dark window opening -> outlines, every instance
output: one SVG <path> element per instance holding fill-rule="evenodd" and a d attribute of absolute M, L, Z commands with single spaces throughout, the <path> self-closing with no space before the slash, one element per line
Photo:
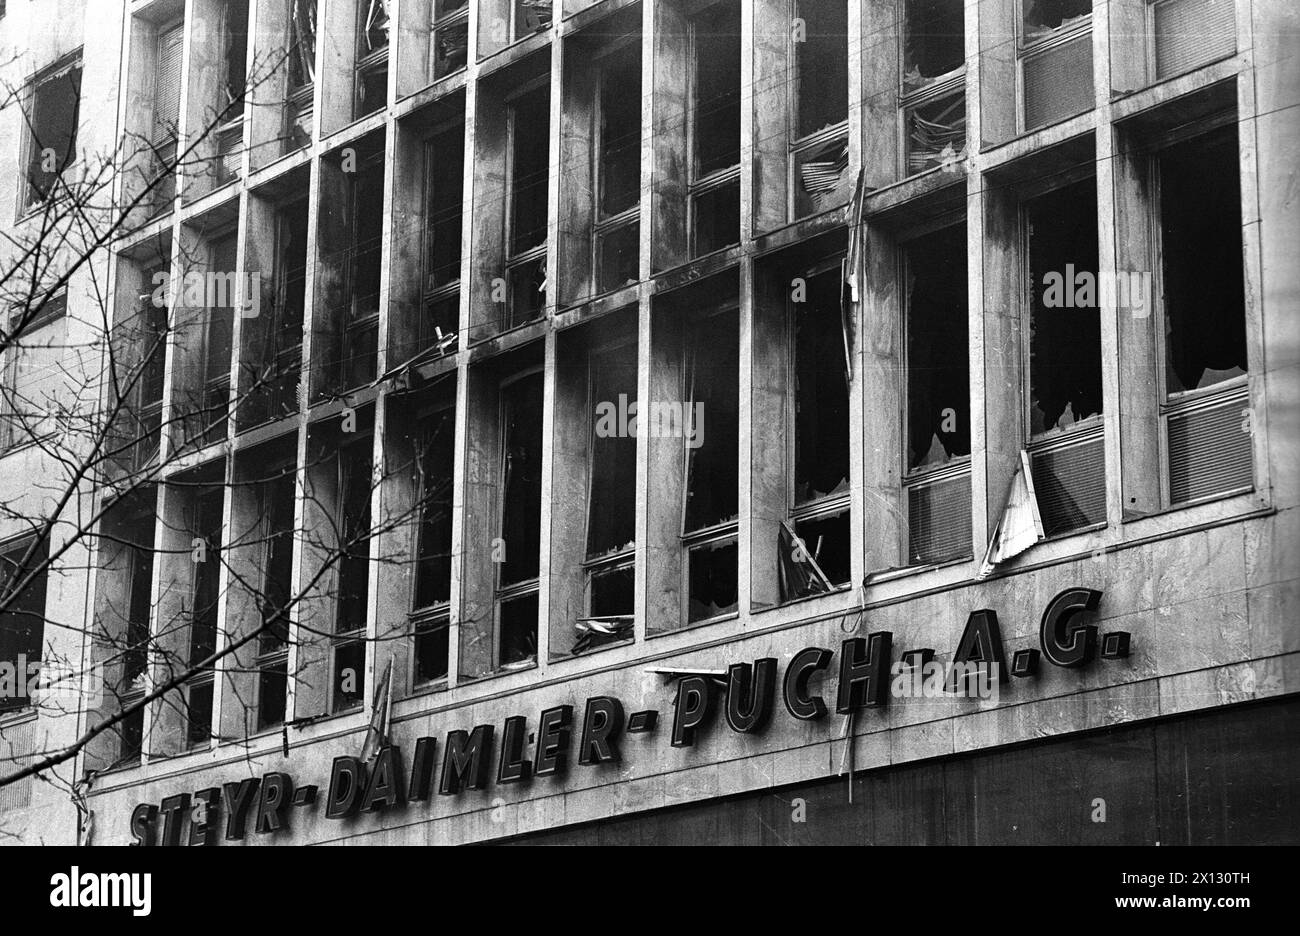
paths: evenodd
<path fill-rule="evenodd" d="M 236 236 L 232 233 L 213 242 L 209 256 L 210 272 L 221 279 L 216 280 L 218 287 L 209 293 L 209 298 L 216 301 L 205 310 L 203 385 L 199 395 L 195 437 L 205 446 L 225 437 L 230 390 L 230 374 L 232 362 L 234 305 L 237 300 L 235 284 L 238 271 Z"/>
<path fill-rule="evenodd" d="M 451 581 L 452 515 L 452 498 L 454 455 L 454 410 L 444 409 L 430 417 L 420 433 L 416 453 L 419 476 L 420 506 L 420 523 L 418 534 L 416 579 L 414 608 L 423 609 L 447 603 L 450 599 Z"/>
<path fill-rule="evenodd" d="M 503 669 L 525 668 L 534 665 L 537 659 L 538 593 L 536 591 L 500 603 L 500 630 L 499 667 Z"/>
<path fill-rule="evenodd" d="M 541 317 L 544 313 L 547 283 L 545 257 L 539 256 L 512 264 L 508 271 L 509 300 L 508 304 L 509 314 L 502 326 L 507 329 L 531 322 Z"/>
<path fill-rule="evenodd" d="M 509 251 L 512 257 L 545 243 L 547 227 L 547 210 L 549 163 L 549 87 L 541 87 L 522 96 L 512 104 L 510 111 L 512 136 L 510 178 L 511 204 Z"/>
<path fill-rule="evenodd" d="M 572 648 L 574 655 L 632 639 L 634 632 L 634 604 L 635 564 L 630 560 L 601 566 L 589 572 L 588 617 L 579 619 L 575 624 L 576 635 Z"/>
<path fill-rule="evenodd" d="M 843 0 L 795 0 L 795 14 L 803 23 L 803 37 L 796 30 L 794 46 L 797 120 L 796 138 L 802 138 L 846 120 L 848 112 L 848 28 L 847 5 Z"/>
<path fill-rule="evenodd" d="M 362 14 L 356 72 L 356 114 L 357 118 L 370 114 L 386 106 L 388 77 L 388 55 L 390 24 L 388 12 L 389 0 L 360 0 L 359 8 Z"/>
<path fill-rule="evenodd" d="M 1098 267 L 1096 181 L 1089 178 L 1038 197 L 1026 204 L 1031 302 L 1029 365 L 1030 387 L 1030 434 L 1035 436 L 1062 430 L 1102 412 L 1100 316 L 1095 282 Z"/>
<path fill-rule="evenodd" d="M 193 565 L 189 610 L 190 620 L 188 665 L 192 668 L 203 667 L 189 682 L 187 696 L 187 742 L 191 747 L 205 744 L 210 740 L 213 697 L 213 670 L 207 660 L 215 653 L 219 623 L 219 598 L 223 519 L 224 488 L 212 487 L 201 491 L 192 509 L 190 533 L 193 541 L 201 541 L 203 548 Z"/>
<path fill-rule="evenodd" d="M 620 218 L 620 223 L 597 231 L 598 291 L 605 292 L 637 283 L 639 279 L 639 226 L 634 212 L 629 222 Z"/>
<path fill-rule="evenodd" d="M 34 550 L 29 540 L 0 550 L 0 600 L 5 601 L 4 611 L 0 611 L 0 663 L 6 663 L 14 668 L 16 694 L 0 699 L 0 711 L 22 708 L 30 704 L 26 690 L 31 678 L 39 672 L 39 665 L 43 657 L 47 575 L 48 543 L 44 541 Z"/>
<path fill-rule="evenodd" d="M 952 459 L 971 454 L 966 229 L 963 223 L 920 237 L 906 246 L 907 288 L 907 467 L 909 471 L 940 465 Z"/>
<path fill-rule="evenodd" d="M 333 652 L 333 712 L 340 712 L 361 707 L 364 703 L 365 675 L 365 643 L 361 640 L 350 640 L 336 643 Z"/>
<path fill-rule="evenodd" d="M 373 492 L 373 439 L 368 435 L 344 446 L 336 458 L 336 481 L 338 497 L 335 515 L 339 538 L 336 548 L 336 575 L 337 587 L 334 628 L 334 680 L 333 711 L 337 712 L 361 704 L 364 698 L 365 635 L 368 613 L 371 523 L 371 500 Z"/>
<path fill-rule="evenodd" d="M 222 12 L 221 36 L 224 47 L 223 61 L 224 69 L 222 92 L 219 109 L 230 120 L 243 114 L 246 88 L 249 0 L 228 0 Z"/>
<path fill-rule="evenodd" d="M 847 136 L 838 133 L 827 142 L 815 141 L 810 145 L 796 151 L 792 156 L 794 185 L 793 196 L 794 217 L 800 218 L 828 209 L 838 201 L 836 195 L 843 195 L 842 182 L 848 167 L 848 145 Z"/>
<path fill-rule="evenodd" d="M 711 316 L 692 325 L 685 339 L 685 382 L 681 419 L 687 458 L 686 500 L 684 532 L 688 533 L 735 520 L 738 512 L 738 422 L 739 340 L 736 313 L 730 312 Z"/>
<path fill-rule="evenodd" d="M 75 159 L 81 90 L 82 67 L 78 64 L 39 81 L 32 90 L 29 119 L 29 151 L 27 169 L 28 188 L 25 205 L 29 207 L 43 202 L 52 195 L 64 172 Z"/>
<path fill-rule="evenodd" d="M 905 10 L 904 74 L 903 83 L 905 90 L 911 91 L 952 75 L 963 68 L 965 57 L 964 34 L 964 5 L 961 0 L 907 0 Z"/>
<path fill-rule="evenodd" d="M 1092 0 L 1023 0 L 1023 41 L 1028 44 L 1068 30 L 1087 21 L 1090 17 L 1092 8 Z"/>
<path fill-rule="evenodd" d="M 693 255 L 701 256 L 738 243 L 740 230 L 740 179 L 736 177 L 722 184 L 702 189 L 693 195 L 692 211 L 693 215 Z"/>
<path fill-rule="evenodd" d="M 256 667 L 258 671 L 257 707 L 257 728 L 262 730 L 279 725 L 284 721 L 287 699 L 288 607 L 293 598 L 292 570 L 294 542 L 295 473 L 286 467 L 278 477 L 261 483 L 258 490 L 260 511 L 265 520 L 262 564 L 263 578 L 259 604 L 263 629 L 258 638 Z"/>
<path fill-rule="evenodd" d="M 368 157 L 351 178 L 348 192 L 347 217 L 349 244 L 344 262 L 346 276 L 345 305 L 342 311 L 341 353 L 335 363 L 336 378 L 344 389 L 364 385 L 374 380 L 377 363 L 377 356 L 383 225 L 384 172 L 381 155 Z"/>
<path fill-rule="evenodd" d="M 736 612 L 738 605 L 737 567 L 738 548 L 735 536 L 727 539 L 711 541 L 692 547 L 687 551 L 689 604 L 688 621 L 692 623 Z"/>
<path fill-rule="evenodd" d="M 464 127 L 460 124 L 437 134 L 431 139 L 426 152 L 429 183 L 427 211 L 427 255 L 426 289 L 436 289 L 460 280 L 464 155 Z"/>
<path fill-rule="evenodd" d="M 849 396 L 844 374 L 844 335 L 841 322 L 839 266 L 833 270 L 807 277 L 807 301 L 793 303 L 794 351 L 794 504 L 799 505 L 849 491 Z"/>
<path fill-rule="evenodd" d="M 1247 368 L 1238 148 L 1236 126 L 1230 125 L 1164 151 L 1159 157 L 1160 185 L 1160 215 L 1163 261 L 1163 285 L 1165 309 L 1166 389 L 1171 394 L 1206 387 L 1244 375 Z"/>
<path fill-rule="evenodd" d="M 817 515 L 792 523 L 782 523 L 779 532 L 779 581 L 781 602 L 830 592 L 849 582 L 851 578 L 851 537 L 849 512 L 846 508 L 838 513 Z"/>
<path fill-rule="evenodd" d="M 467 59 L 468 21 L 468 0 L 435 0 L 432 46 L 433 78 L 437 80 L 466 66 Z"/>
<path fill-rule="evenodd" d="M 600 215 L 604 217 L 618 214 L 637 203 L 640 189 L 641 70 L 639 56 L 619 55 L 608 59 L 600 77 L 600 132 L 599 141 Z"/>
<path fill-rule="evenodd" d="M 553 15 L 553 0 L 513 0 L 513 40 L 517 40 L 536 32 L 550 27 Z"/>
<path fill-rule="evenodd" d="M 290 19 L 289 85 L 292 91 L 313 85 L 315 78 L 315 62 L 317 27 L 317 0 L 292 0 Z"/>
<path fill-rule="evenodd" d="M 505 560 L 500 566 L 500 584 L 504 587 L 537 578 L 539 566 L 541 487 L 543 378 L 539 372 L 516 380 L 502 389 L 502 537 L 505 549 Z"/>
<path fill-rule="evenodd" d="M 593 421 L 591 444 L 590 484 L 586 553 L 589 559 L 627 551 L 633 546 L 635 538 L 636 436 L 605 432 L 608 420 L 599 419 L 599 413 L 610 406 L 617 412 L 634 404 L 637 399 L 637 346 L 634 341 L 615 347 L 592 352 L 590 360 L 591 398 Z"/>
<path fill-rule="evenodd" d="M 450 639 L 450 629 L 448 616 L 444 614 L 428 622 L 419 622 L 416 627 L 414 655 L 415 659 L 415 674 L 414 679 L 416 684 L 427 684 L 447 679 L 449 669 Z"/>
<path fill-rule="evenodd" d="M 741 22 L 739 6 L 723 2 L 695 21 L 695 87 L 694 92 L 695 174 L 698 179 L 739 164 L 741 125 Z"/>

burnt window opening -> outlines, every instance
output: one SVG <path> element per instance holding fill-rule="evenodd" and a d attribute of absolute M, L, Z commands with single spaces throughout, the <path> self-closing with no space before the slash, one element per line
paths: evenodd
<path fill-rule="evenodd" d="M 536 663 L 538 615 L 538 583 L 541 527 L 540 523 L 541 501 L 543 375 L 539 371 L 515 379 L 501 388 L 501 537 L 505 560 L 499 563 L 497 600 L 499 617 L 498 664 L 500 668 L 522 667 Z"/>
<path fill-rule="evenodd" d="M 1160 227 L 1163 267 L 1165 368 L 1166 391 L 1170 396 L 1242 377 L 1247 371 L 1244 277 L 1242 258 L 1241 213 L 1237 132 L 1235 123 L 1167 149 L 1158 156 L 1160 192 Z"/>
<path fill-rule="evenodd" d="M 381 152 L 367 158 L 350 179 L 347 198 L 347 216 L 349 243 L 345 265 L 347 306 L 343 309 L 342 352 L 336 365 L 341 388 L 354 388 L 374 380 L 377 363 L 378 332 L 383 226 L 384 171 Z"/>
<path fill-rule="evenodd" d="M 414 437 L 414 463 L 419 503 L 419 525 L 416 532 L 416 564 L 412 619 L 414 635 L 415 683 L 423 684 L 445 679 L 449 669 L 449 640 L 452 563 L 452 529 L 454 457 L 454 408 L 447 407 L 430 414 L 423 420 Z"/>
<path fill-rule="evenodd" d="M 276 418 L 297 412 L 297 392 L 305 311 L 305 299 L 308 250 L 308 204 L 305 198 L 279 210 L 276 220 L 276 293 L 272 339 L 273 359 L 269 361 L 272 381 L 271 417 Z"/>
<path fill-rule="evenodd" d="M 692 256 L 700 256 L 736 243 L 739 239 L 739 209 L 741 30 L 739 6 L 720 4 L 693 22 L 694 56 L 694 75 L 691 130 L 693 141 L 693 161 L 689 208 L 692 234 Z"/>
<path fill-rule="evenodd" d="M 0 663 L 8 663 L 20 677 L 15 679 L 16 693 L 0 698 L 0 712 L 28 707 L 31 703 L 26 691 L 32 676 L 37 674 L 43 657 L 48 553 L 48 541 L 43 539 L 38 545 L 28 539 L 0 547 L 0 598 L 7 602 L 0 614 Z"/>
<path fill-rule="evenodd" d="M 42 203 L 54 194 L 65 171 L 77 157 L 76 148 L 81 94 L 82 68 L 79 59 L 75 64 L 62 66 L 36 81 L 30 93 L 30 103 L 26 117 L 28 129 L 27 185 L 24 207 L 30 208 Z"/>
<path fill-rule="evenodd" d="M 957 75 L 964 70 L 965 51 L 964 36 L 964 6 L 961 0 L 906 0 L 904 15 L 903 87 L 905 91 L 913 91 L 931 84 Z"/>
<path fill-rule="evenodd" d="M 186 684 L 186 743 L 192 748 L 208 744 L 212 734 L 214 672 L 211 663 L 204 663 L 215 653 L 219 623 L 219 600 L 222 547 L 224 488 L 216 485 L 200 489 L 190 510 L 190 546 L 202 551 L 193 557 L 188 607 L 189 617 L 189 650 L 187 661 L 189 668 L 203 667 Z"/>
<path fill-rule="evenodd" d="M 954 88 L 948 93 L 932 95 L 926 94 L 926 100 L 905 109 L 906 139 L 906 170 L 909 175 L 919 173 L 935 167 L 950 166 L 965 154 L 966 140 L 966 114 L 965 91 L 960 79 L 956 79 Z"/>
<path fill-rule="evenodd" d="M 454 410 L 446 407 L 425 419 L 416 438 L 416 467 L 418 474 L 419 518 L 414 609 L 420 610 L 448 604 L 451 592 L 452 503 L 454 456 Z"/>
<path fill-rule="evenodd" d="M 906 467 L 909 472 L 922 471 L 971 454 L 970 417 L 966 227 L 960 223 L 910 241 L 904 250 L 907 275 L 906 361 L 907 403 Z"/>
<path fill-rule="evenodd" d="M 359 0 L 358 5 L 360 16 L 356 71 L 356 117 L 360 118 L 386 107 L 387 98 L 388 68 L 390 30 L 390 0 Z"/>
<path fill-rule="evenodd" d="M 597 201 L 594 242 L 597 290 L 603 293 L 639 280 L 639 225 L 641 97 L 641 77 L 640 58 L 631 47 L 622 47 L 605 57 L 599 76 L 596 159 Z"/>
<path fill-rule="evenodd" d="M 317 33 L 317 0 L 291 0 L 289 36 L 290 41 L 289 70 L 289 87 L 292 92 L 311 87 L 315 81 L 315 64 Z"/>
<path fill-rule="evenodd" d="M 789 520 L 778 529 L 779 578 L 781 601 L 831 591 L 849 581 L 850 530 L 849 473 L 849 394 L 843 371 L 844 343 L 840 304 L 841 277 L 839 264 L 804 277 L 805 291 L 801 301 L 791 301 L 793 465 Z"/>
<path fill-rule="evenodd" d="M 735 522 L 738 516 L 739 384 L 739 341 L 737 317 L 735 310 L 718 313 L 690 324 L 683 337 L 683 411 L 674 415 L 682 436 L 686 467 L 683 533 L 687 564 L 688 621 L 694 622 L 736 611 L 737 540 Z M 665 434 L 665 415 L 660 413 L 658 424 L 650 430 Z"/>
<path fill-rule="evenodd" d="M 373 437 L 368 434 L 340 448 L 335 460 L 337 498 L 334 523 L 339 538 L 334 548 L 337 588 L 332 642 L 334 660 L 332 710 L 338 712 L 360 706 L 364 701 L 365 636 L 368 616 L 371 524 L 371 501 L 374 488 L 373 469 Z"/>
<path fill-rule="evenodd" d="M 111 648 L 122 662 L 116 693 L 119 710 L 126 710 L 143 699 L 146 691 L 153 569 L 156 495 L 150 490 L 146 503 L 132 503 L 130 508 L 142 511 L 127 519 L 121 527 L 113 530 L 120 553 L 117 561 L 124 567 L 125 593 L 118 616 L 124 618 L 119 643 Z M 143 707 L 123 717 L 118 728 L 117 755 L 114 766 L 138 761 L 142 752 L 143 726 Z"/>
<path fill-rule="evenodd" d="M 1030 200 L 1024 205 L 1028 237 L 1028 270 L 1030 278 L 1029 364 L 1030 434 L 1035 437 L 1066 430 L 1102 413 L 1101 343 L 1097 285 L 1098 255 L 1096 186 L 1091 177 Z"/>
<path fill-rule="evenodd" d="M 553 0 L 512 0 L 511 12 L 512 20 L 511 31 L 512 41 L 517 40 L 550 27 L 553 17 Z"/>
<path fill-rule="evenodd" d="M 155 213 L 163 213 L 171 208 L 176 192 L 175 183 L 178 154 L 179 124 L 181 96 L 181 70 L 184 40 L 184 22 L 176 22 L 159 29 L 155 46 L 154 91 L 154 110 L 149 142 L 152 155 L 151 180 L 154 184 L 152 206 Z"/>
<path fill-rule="evenodd" d="M 545 85 L 520 96 L 511 103 L 508 113 L 509 154 L 508 179 L 509 198 L 507 224 L 507 312 L 501 327 L 510 328 L 534 320 L 542 315 L 545 305 L 546 270 L 545 263 L 549 167 L 549 87 Z"/>
<path fill-rule="evenodd" d="M 1022 40 L 1026 45 L 1044 40 L 1082 26 L 1090 21 L 1093 0 L 1022 0 L 1023 15 L 1022 24 Z"/>
<path fill-rule="evenodd" d="M 633 341 L 592 350 L 589 355 L 589 404 L 592 415 L 589 465 L 586 546 L 587 616 L 576 620 L 573 653 L 580 653 L 631 637 L 634 619 L 636 464 L 637 438 L 630 431 L 622 434 L 615 414 L 631 410 L 637 400 L 637 344 Z"/>
<path fill-rule="evenodd" d="M 262 630 L 258 637 L 255 664 L 257 672 L 257 729 L 262 730 L 283 724 L 287 702 L 288 608 L 294 597 L 292 574 L 294 545 L 295 475 L 292 466 L 279 468 L 280 474 L 258 483 L 257 494 L 259 511 L 262 521 L 261 564 L 262 580 L 258 599 Z"/>
<path fill-rule="evenodd" d="M 218 112 L 224 114 L 226 119 L 234 119 L 243 115 L 246 92 L 249 0 L 227 0 L 221 12 L 220 32 L 223 51 L 222 97 L 218 104 Z"/>
<path fill-rule="evenodd" d="M 432 78 L 437 80 L 465 67 L 467 62 L 469 0 L 434 0 L 433 27 L 431 42 Z"/>
<path fill-rule="evenodd" d="M 803 25 L 803 35 L 794 34 L 795 139 L 802 139 L 846 120 L 848 113 L 848 27 L 847 4 L 841 0 L 794 0 L 794 15 Z"/>
<path fill-rule="evenodd" d="M 849 398 L 843 370 L 844 344 L 840 305 L 840 267 L 833 268 L 806 278 L 806 301 L 791 303 L 794 341 L 794 481 L 793 504 L 798 506 L 849 493 Z"/>
<path fill-rule="evenodd" d="M 424 292 L 423 303 L 425 312 L 420 320 L 419 351 L 435 347 L 440 354 L 456 351 L 459 326 L 459 285 L 462 254 L 461 239 L 464 167 L 464 125 L 458 123 L 438 132 L 429 139 L 425 149 L 426 183 L 426 204 Z"/>
<path fill-rule="evenodd" d="M 202 343 L 203 352 L 202 385 L 198 391 L 187 439 L 202 445 L 210 445 L 225 438 L 230 394 L 230 375 L 232 363 L 234 306 L 237 301 L 237 237 L 232 233 L 212 241 L 208 254 L 208 267 L 214 286 L 206 296 L 208 303 L 202 314 Z"/>

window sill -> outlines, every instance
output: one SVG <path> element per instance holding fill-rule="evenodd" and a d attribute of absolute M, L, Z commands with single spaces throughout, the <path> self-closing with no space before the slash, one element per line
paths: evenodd
<path fill-rule="evenodd" d="M 685 623 L 676 628 L 647 632 L 646 636 L 648 640 L 670 636 L 705 627 L 739 619 L 739 612 L 735 611 L 696 621 Z"/>
<path fill-rule="evenodd" d="M 869 573 L 864 577 L 863 584 L 864 589 L 876 585 L 903 580 L 926 573 L 967 564 L 974 560 L 973 553 L 968 555 L 934 562 L 887 569 Z"/>
<path fill-rule="evenodd" d="M 38 718 L 38 712 L 36 708 L 29 704 L 6 711 L 0 712 L 0 730 L 11 728 L 34 721 Z"/>

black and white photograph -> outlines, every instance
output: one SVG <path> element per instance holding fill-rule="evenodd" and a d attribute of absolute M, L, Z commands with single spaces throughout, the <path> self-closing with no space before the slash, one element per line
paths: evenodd
<path fill-rule="evenodd" d="M 1046 846 L 1100 846 L 1087 878 L 1088 910 L 1248 911 L 1256 846 L 1300 844 L 1300 10 L 1293 0 L 0 0 L 0 843 L 32 874 L 31 906 L 142 917 L 167 897 L 166 872 L 272 874 L 251 846 Z M 997 848 L 1038 891 L 1071 874 L 1039 850 Z M 633 894 L 657 875 L 600 862 L 565 878 L 616 876 Z M 302 853 L 287 883 L 314 889 L 334 861 Z M 999 873 L 979 861 L 953 892 Z"/>

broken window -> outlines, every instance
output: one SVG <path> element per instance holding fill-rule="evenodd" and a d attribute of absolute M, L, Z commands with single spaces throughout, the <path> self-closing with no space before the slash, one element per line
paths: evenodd
<path fill-rule="evenodd" d="M 364 700 L 365 639 L 368 612 L 371 526 L 371 501 L 373 490 L 373 443 L 370 434 L 342 446 L 336 458 L 337 499 L 334 516 L 339 539 L 336 546 L 337 566 L 337 588 L 333 634 L 334 682 L 332 710 L 336 712 L 360 706 Z"/>
<path fill-rule="evenodd" d="M 504 551 L 503 561 L 499 563 L 497 600 L 499 617 L 498 667 L 517 668 L 535 664 L 537 651 L 538 585 L 540 542 L 543 377 L 539 371 L 512 380 L 501 388 L 501 545 Z"/>
<path fill-rule="evenodd" d="M 275 257 L 273 271 L 274 290 L 270 309 L 263 312 L 269 320 L 267 331 L 257 335 L 256 363 L 251 366 L 252 389 L 242 402 L 241 427 L 283 418 L 297 413 L 306 282 L 308 219 L 308 205 L 305 198 L 278 208 L 275 214 Z"/>
<path fill-rule="evenodd" d="M 791 303 L 794 453 L 790 523 L 782 525 L 779 536 L 782 601 L 831 589 L 849 581 L 849 397 L 844 371 L 844 336 L 840 310 L 841 268 L 838 263 L 803 278 L 805 292 Z"/>
<path fill-rule="evenodd" d="M 1235 124 L 1164 150 L 1158 158 L 1165 317 L 1165 376 L 1167 393 L 1174 395 L 1242 377 L 1247 372 L 1245 309 L 1238 151 Z"/>
<path fill-rule="evenodd" d="M 512 40 L 517 40 L 533 33 L 549 27 L 553 16 L 553 0 L 512 0 Z"/>
<path fill-rule="evenodd" d="M 317 0 L 292 0 L 289 29 L 288 92 L 285 116 L 286 124 L 285 151 L 307 145 L 311 140 L 314 102 L 315 65 L 317 26 Z"/>
<path fill-rule="evenodd" d="M 848 111 L 848 27 L 847 4 L 841 0 L 795 0 L 795 16 L 797 20 L 793 31 L 795 68 L 796 139 L 801 139 L 847 120 Z"/>
<path fill-rule="evenodd" d="M 464 125 L 458 122 L 433 135 L 426 146 L 427 208 L 424 289 L 424 314 L 421 320 L 420 348 L 438 347 L 440 354 L 456 350 L 459 325 L 459 293 L 464 160 Z"/>
<path fill-rule="evenodd" d="M 211 738 L 214 691 L 214 672 L 211 664 L 204 664 L 215 652 L 219 622 L 219 599 L 223 520 L 224 488 L 214 485 L 199 489 L 190 510 L 189 527 L 192 567 L 188 607 L 190 620 L 188 665 L 192 668 L 203 666 L 186 684 L 186 740 L 189 747 L 205 746 Z"/>
<path fill-rule="evenodd" d="M 908 504 L 908 563 L 913 564 L 936 563 L 967 556 L 971 553 L 969 356 L 966 225 L 958 224 L 919 237 L 904 246 L 906 362 L 905 485 Z"/>
<path fill-rule="evenodd" d="M 420 523 L 417 531 L 415 583 L 412 618 L 415 635 L 415 683 L 420 684 L 445 679 L 448 673 L 449 651 L 454 454 L 454 409 L 449 407 L 437 411 L 424 420 L 416 437 L 415 463 L 418 477 Z"/>
<path fill-rule="evenodd" d="M 1251 489 L 1254 480 L 1247 351 L 1237 128 L 1234 122 L 1165 149 L 1156 156 L 1159 197 L 1158 227 L 1162 259 L 1163 327 L 1157 337 L 1164 350 L 1164 404 L 1161 408 L 1166 423 L 1169 501 L 1177 504 Z M 1130 306 L 1141 276 L 1129 273 Z M 1150 295 L 1142 303 L 1149 308 Z"/>
<path fill-rule="evenodd" d="M 1021 0 L 1023 14 L 1020 41 L 1024 130 L 1031 130 L 1051 124 L 1091 109 L 1095 105 L 1092 67 L 1091 0 Z"/>
<path fill-rule="evenodd" d="M 965 148 L 964 11 L 961 0 L 908 0 L 905 5 L 900 106 L 903 112 L 906 176 L 951 163 L 962 156 Z"/>
<path fill-rule="evenodd" d="M 120 645 L 111 646 L 111 652 L 119 654 L 122 663 L 117 695 L 119 708 L 123 711 L 143 699 L 146 690 L 149 634 L 152 603 L 151 595 L 153 570 L 156 494 L 149 489 L 147 497 L 139 497 L 138 512 L 115 532 L 120 541 L 118 547 L 122 552 L 121 562 L 125 567 L 125 596 L 118 614 L 125 618 Z M 119 721 L 117 763 L 137 762 L 142 752 L 143 726 L 143 707 Z M 135 498 L 131 498 L 131 509 L 136 508 Z"/>
<path fill-rule="evenodd" d="M 358 0 L 358 9 L 361 15 L 356 70 L 356 117 L 360 118 L 385 107 L 387 100 L 388 67 L 390 31 L 390 0 Z"/>
<path fill-rule="evenodd" d="M 28 129 L 27 185 L 24 208 L 40 204 L 53 194 L 65 171 L 77 157 L 76 148 L 81 92 L 82 67 L 79 58 L 75 62 L 62 64 L 34 81 L 26 117 Z"/>
<path fill-rule="evenodd" d="M 1029 335 L 1030 435 L 1035 437 L 1067 430 L 1079 422 L 1102 414 L 1101 345 L 1096 275 L 1098 266 L 1096 180 L 1088 178 L 1030 200 L 1025 204 L 1031 301 Z"/>
<path fill-rule="evenodd" d="M 467 57 L 468 25 L 469 5 L 468 0 L 434 0 L 432 47 L 432 76 L 435 81 L 466 66 Z"/>
<path fill-rule="evenodd" d="M 605 292 L 638 281 L 638 232 L 640 181 L 641 70 L 639 56 L 632 47 L 624 46 L 606 56 L 598 77 L 597 156 L 596 174 L 598 182 L 595 243 L 598 292 Z"/>
<path fill-rule="evenodd" d="M 162 212 L 170 209 L 175 196 L 176 163 L 178 158 L 179 121 L 181 97 L 181 71 L 184 37 L 184 22 L 176 22 L 159 28 L 155 49 L 154 110 L 150 139 L 153 163 L 151 173 L 156 179 L 152 202 L 155 212 Z"/>
<path fill-rule="evenodd" d="M 736 313 L 729 310 L 693 323 L 684 334 L 684 406 L 681 414 L 659 414 L 658 423 L 651 431 L 665 433 L 665 420 L 674 417 L 681 433 L 686 467 L 685 500 L 683 508 L 683 540 L 687 555 L 688 621 L 695 622 L 737 610 L 736 579 L 738 495 L 739 340 Z"/>
<path fill-rule="evenodd" d="M 4 694 L 0 699 L 0 712 L 25 707 L 32 702 L 25 693 L 31 677 L 37 673 L 43 656 L 48 550 L 48 541 L 42 540 L 38 545 L 29 538 L 0 548 L 0 600 L 5 601 L 4 610 L 0 612 L 0 663 L 8 664 L 19 677 L 15 679 L 16 692 Z"/>
<path fill-rule="evenodd" d="M 10 337 L 0 356 L 0 452 L 12 447 L 40 440 L 49 432 L 51 376 L 61 371 L 59 360 L 65 343 L 63 318 L 66 312 L 66 289 L 46 299 L 38 298 L 16 309 L 7 317 L 0 315 L 0 329 Z M 47 328 L 57 323 L 58 328 Z"/>
<path fill-rule="evenodd" d="M 620 433 L 617 422 L 600 416 L 605 412 L 628 412 L 637 400 L 637 346 L 635 340 L 595 350 L 589 355 L 590 405 L 593 416 L 590 452 L 586 558 L 585 566 L 588 586 L 588 615 L 577 622 L 578 638 L 573 648 L 576 653 L 631 637 L 634 617 L 633 588 L 635 573 L 636 436 L 630 432 Z"/>
<path fill-rule="evenodd" d="M 739 201 L 741 35 L 740 8 L 729 4 L 719 4 L 693 21 L 694 79 L 692 107 L 692 127 L 694 154 L 689 210 L 691 215 L 692 253 L 697 256 L 737 243 L 739 238 Z"/>
<path fill-rule="evenodd" d="M 233 232 L 214 240 L 210 246 L 208 267 L 213 288 L 207 291 L 207 306 L 203 313 L 203 382 L 197 402 L 198 408 L 194 428 L 188 437 L 205 446 L 225 438 L 230 392 L 230 380 L 234 307 L 237 300 L 235 284 L 237 269 L 237 238 Z"/>
<path fill-rule="evenodd" d="M 382 149 L 366 158 L 350 178 L 348 213 L 350 224 L 350 242 L 347 266 L 348 280 L 346 318 L 343 335 L 342 378 L 344 387 L 357 387 L 370 382 L 375 377 L 378 331 L 383 227 L 384 172 Z"/>
<path fill-rule="evenodd" d="M 239 176 L 243 134 L 243 116 L 245 108 L 248 34 L 248 0 L 227 0 L 221 10 L 218 34 L 222 49 L 220 90 L 214 109 L 219 119 L 214 130 L 216 141 L 216 181 L 219 186 Z"/>
<path fill-rule="evenodd" d="M 508 314 L 502 327 L 513 327 L 541 316 L 545 301 L 545 262 L 549 166 L 549 86 L 544 85 L 519 97 L 509 105 L 508 130 L 510 139 L 509 184 L 510 199 L 507 223 Z"/>
<path fill-rule="evenodd" d="M 295 473 L 291 464 L 278 468 L 278 474 L 259 483 L 257 489 L 258 506 L 262 524 L 259 568 L 262 577 L 258 601 L 262 630 L 257 639 L 255 666 L 257 673 L 256 706 L 258 731 L 281 725 L 285 718 L 287 698 L 288 608 L 294 597 L 292 576 L 294 543 Z"/>

